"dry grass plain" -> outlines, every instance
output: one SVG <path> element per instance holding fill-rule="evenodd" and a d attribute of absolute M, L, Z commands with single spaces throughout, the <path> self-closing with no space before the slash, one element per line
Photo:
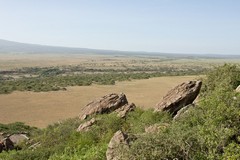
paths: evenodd
<path fill-rule="evenodd" d="M 185 81 L 197 79 L 199 77 L 193 76 L 181 76 L 177 77 L 162 77 L 140 80 L 127 81 L 116 83 L 117 84 L 112 86 L 108 85 L 104 86 L 104 85 L 81 86 L 73 87 L 68 87 L 67 91 L 47 92 L 42 92 L 38 93 L 32 92 L 15 92 L 11 94 L 5 95 L 0 95 L 0 123 L 9 123 L 19 121 L 24 122 L 29 125 L 38 127 L 43 128 L 52 123 L 65 119 L 78 116 L 77 115 L 81 112 L 81 108 L 94 99 L 105 95 L 111 93 L 118 93 L 122 92 L 126 94 L 129 102 L 133 102 L 139 107 L 145 108 L 149 108 L 154 107 L 156 103 L 160 101 L 162 96 L 164 96 L 167 92 L 169 90 L 180 83 Z"/>
<path fill-rule="evenodd" d="M 173 59 L 157 57 L 125 56 L 120 56 L 98 55 L 65 55 L 67 54 L 59 55 L 54 55 L 48 54 L 44 55 L 36 54 L 30 55 L 32 54 L 0 54 L 0 70 L 6 70 L 17 69 L 25 67 L 41 67 L 64 66 L 75 66 L 77 65 L 89 68 L 95 68 L 108 69 L 115 68 L 113 69 L 129 67 L 131 68 L 134 67 L 144 67 L 148 68 L 161 67 L 175 67 L 179 68 L 190 67 L 203 67 L 207 68 L 224 64 L 225 63 L 230 63 L 239 64 L 239 59 L 211 59 L 201 58 L 191 59 L 179 58 Z"/>

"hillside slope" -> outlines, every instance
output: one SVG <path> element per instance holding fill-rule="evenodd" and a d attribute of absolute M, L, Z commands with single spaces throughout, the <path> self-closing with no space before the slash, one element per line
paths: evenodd
<path fill-rule="evenodd" d="M 76 132 L 77 127 L 85 121 L 89 120 L 91 117 L 83 121 L 78 118 L 71 119 L 49 126 L 45 129 L 33 133 L 31 142 L 22 145 L 22 151 L 18 151 L 4 152 L 0 154 L 0 159 L 9 160 L 13 159 L 18 160 L 77 160 L 81 159 L 88 160 L 93 160 L 106 159 L 106 153 L 109 142 L 116 131 L 120 130 L 129 135 L 129 145 L 127 148 L 124 142 L 117 150 L 121 159 L 177 159 L 240 159 L 240 133 L 239 135 L 240 127 L 239 123 L 240 117 L 240 94 L 235 90 L 240 83 L 240 70 L 239 66 L 229 65 L 224 65 L 216 69 L 207 75 L 203 82 L 203 85 L 197 105 L 186 112 L 179 119 L 175 120 L 166 112 L 154 112 L 151 110 L 144 111 L 140 109 L 130 112 L 125 119 L 117 117 L 115 113 L 99 115 L 93 115 L 96 121 L 89 130 L 82 132 Z M 146 128 L 154 124 L 156 124 L 161 128 L 156 132 L 145 132 Z M 31 144 L 42 144 L 34 149 L 28 148 Z"/>

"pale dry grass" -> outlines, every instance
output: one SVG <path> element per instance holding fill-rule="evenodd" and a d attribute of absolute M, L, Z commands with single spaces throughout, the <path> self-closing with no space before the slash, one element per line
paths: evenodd
<path fill-rule="evenodd" d="M 120 69 L 128 67 L 132 68 L 133 67 L 144 67 L 148 68 L 161 67 L 170 67 L 185 68 L 183 67 L 191 68 L 202 67 L 207 68 L 224 64 L 225 63 L 232 63 L 239 64 L 239 59 L 204 59 L 199 58 L 195 59 L 187 59 L 181 58 L 173 59 L 169 59 L 158 57 L 154 57 L 128 56 L 119 56 L 99 55 L 83 54 L 85 55 L 77 54 L 63 54 L 61 55 L 47 54 L 0 54 L 0 70 L 9 70 L 18 68 L 29 67 L 40 67 L 63 66 L 75 66 L 77 65 L 90 68 L 95 68 L 99 69 L 100 68 L 115 69 L 120 68 Z"/>
<path fill-rule="evenodd" d="M 180 83 L 185 82 L 183 81 L 193 80 L 197 78 L 196 76 L 183 76 L 179 77 L 164 77 L 154 78 L 142 80 L 136 80 L 132 81 L 120 82 L 113 86 L 96 85 L 88 86 L 68 87 L 67 91 L 47 92 L 36 93 L 32 92 L 20 92 L 18 91 L 11 94 L 5 95 L 0 95 L 0 123 L 9 123 L 17 121 L 25 122 L 26 124 L 43 128 L 52 123 L 65 119 L 72 117 L 76 117 L 81 111 L 81 108 L 94 99 L 105 95 L 111 93 L 118 93 L 122 92 L 126 94 L 129 102 L 134 102 L 137 106 L 141 107 L 146 108 L 154 107 L 156 103 L 160 101 L 162 96 L 164 96 L 167 92 L 169 90 Z"/>

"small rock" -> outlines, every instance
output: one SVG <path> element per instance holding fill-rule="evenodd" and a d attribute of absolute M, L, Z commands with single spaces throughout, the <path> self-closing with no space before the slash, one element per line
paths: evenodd
<path fill-rule="evenodd" d="M 134 111 L 136 107 L 134 103 L 130 103 L 132 104 L 126 104 L 120 108 L 115 111 L 117 112 L 119 117 L 121 118 L 125 118 L 128 112 L 133 111 Z"/>
<path fill-rule="evenodd" d="M 236 88 L 236 92 L 240 92 L 240 85 Z"/>
<path fill-rule="evenodd" d="M 175 120 L 179 119 L 181 116 L 188 112 L 188 110 L 190 107 L 194 107 L 194 104 L 190 104 L 180 109 L 177 113 L 173 118 Z"/>
<path fill-rule="evenodd" d="M 29 140 L 29 136 L 28 138 L 26 134 L 11 134 L 13 135 L 9 136 L 10 140 L 15 144 L 13 145 L 18 145 L 26 140 Z"/>
<path fill-rule="evenodd" d="M 110 141 L 108 145 L 108 148 L 106 154 L 107 160 L 119 160 L 121 159 L 119 155 L 119 153 L 117 149 L 120 145 L 121 144 L 122 144 L 127 147 L 129 147 L 128 135 L 123 133 L 123 132 L 119 130 L 119 131 L 116 132 Z"/>
<path fill-rule="evenodd" d="M 166 123 L 163 123 L 159 124 L 154 124 L 147 127 L 145 127 L 145 132 L 148 133 L 158 133 L 162 130 L 167 128 L 167 127 L 170 125 Z"/>
<path fill-rule="evenodd" d="M 90 127 L 91 126 L 97 121 L 95 120 L 97 119 L 93 118 L 92 119 L 84 123 L 80 124 L 80 125 L 77 130 L 79 132 L 84 131 L 88 131 Z"/>

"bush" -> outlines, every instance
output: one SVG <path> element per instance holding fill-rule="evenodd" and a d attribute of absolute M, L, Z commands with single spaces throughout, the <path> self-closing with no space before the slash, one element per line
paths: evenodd
<path fill-rule="evenodd" d="M 82 121 L 77 118 L 67 120 L 47 127 L 37 134 L 34 138 L 34 142 L 41 142 L 41 146 L 37 149 L 32 151 L 25 148 L 20 152 L 13 152 L 0 154 L 0 158 L 21 160 L 24 159 L 37 159 L 42 160 L 49 159 L 53 160 L 62 159 L 73 160 L 77 159 L 90 160 L 106 159 L 105 155 L 109 141 L 117 130 L 122 130 L 131 134 L 137 134 L 137 140 L 130 142 L 130 149 L 126 150 L 124 147 L 119 150 L 122 154 L 122 159 L 205 159 L 239 159 L 240 143 L 240 95 L 234 91 L 235 87 L 239 84 L 239 67 L 232 65 L 224 65 L 216 69 L 207 75 L 204 84 L 198 104 L 193 108 L 191 108 L 177 120 L 173 121 L 170 115 L 164 112 L 156 113 L 151 110 L 142 110 L 137 108 L 134 112 L 130 112 L 125 119 L 118 118 L 115 113 L 100 115 L 94 115 L 97 121 L 88 132 L 76 132 L 76 129 Z M 145 133 L 144 128 L 155 123 L 169 125 L 157 133 Z M 0 126 L 3 130 L 14 131 L 20 129 L 29 129 L 18 123 L 10 127 Z M 119 79 L 123 78 L 120 74 Z M 104 81 L 104 78 L 98 82 Z"/>
<path fill-rule="evenodd" d="M 207 76 L 206 82 L 212 86 L 202 91 L 202 95 L 205 95 L 199 100 L 199 104 L 194 108 L 189 109 L 180 119 L 171 123 L 167 129 L 155 134 L 147 134 L 139 135 L 138 139 L 132 143 L 129 151 L 123 149 L 121 153 L 125 153 L 123 158 L 130 159 L 175 159 L 173 158 L 182 159 L 238 159 L 239 157 L 238 151 L 239 151 L 240 137 L 240 95 L 234 92 L 235 87 L 238 83 L 239 77 L 238 67 L 234 66 L 225 65 L 219 68 L 218 68 Z"/>

